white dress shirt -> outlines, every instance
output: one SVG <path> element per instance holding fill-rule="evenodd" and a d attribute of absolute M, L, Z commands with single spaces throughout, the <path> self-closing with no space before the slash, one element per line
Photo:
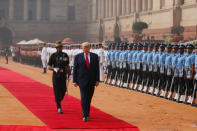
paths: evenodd
<path fill-rule="evenodd" d="M 88 53 L 88 58 L 90 64 L 90 53 Z M 84 56 L 86 62 L 86 54 L 84 52 Z"/>

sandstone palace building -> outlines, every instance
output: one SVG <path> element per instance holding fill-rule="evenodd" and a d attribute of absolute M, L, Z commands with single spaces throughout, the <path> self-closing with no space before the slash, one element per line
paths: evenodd
<path fill-rule="evenodd" d="M 118 36 L 123 40 L 129 40 L 132 36 L 132 27 L 133 23 L 140 21 L 148 23 L 148 29 L 143 30 L 144 39 L 148 38 L 162 40 L 166 36 L 171 36 L 171 28 L 174 26 L 180 25 L 184 27 L 184 39 L 197 38 L 197 0 L 0 0 L 0 43 L 14 43 L 24 39 L 27 40 L 35 38 L 38 38 L 44 41 L 53 42 L 57 40 L 61 40 L 66 37 L 70 37 L 76 42 L 88 41 L 95 42 L 106 40 L 114 41 L 114 36 Z"/>

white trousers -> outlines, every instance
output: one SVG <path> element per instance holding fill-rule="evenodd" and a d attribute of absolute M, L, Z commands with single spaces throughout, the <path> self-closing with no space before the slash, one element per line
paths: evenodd
<path fill-rule="evenodd" d="M 43 68 L 47 68 L 47 59 L 42 59 L 42 62 Z"/>
<path fill-rule="evenodd" d="M 100 81 L 104 81 L 104 72 L 103 65 L 100 65 Z"/>

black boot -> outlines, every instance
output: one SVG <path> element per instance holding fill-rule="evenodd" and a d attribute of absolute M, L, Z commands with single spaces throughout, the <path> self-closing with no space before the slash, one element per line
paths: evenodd
<path fill-rule="evenodd" d="M 44 68 L 44 70 L 43 74 L 46 74 L 46 68 Z"/>

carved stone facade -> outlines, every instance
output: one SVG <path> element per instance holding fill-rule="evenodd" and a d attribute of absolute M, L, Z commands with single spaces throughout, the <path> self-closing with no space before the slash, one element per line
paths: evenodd
<path fill-rule="evenodd" d="M 184 35 L 185 39 L 188 39 L 197 37 L 197 15 L 194 15 L 195 12 L 197 12 L 197 0 L 92 0 L 93 13 L 92 20 L 93 21 L 89 21 L 87 33 L 88 40 L 96 42 L 101 37 L 100 35 L 103 35 L 104 40 L 109 40 L 113 41 L 115 34 L 119 34 L 122 40 L 127 40 L 131 39 L 132 35 L 132 26 L 134 22 L 140 21 L 148 23 L 148 29 L 143 30 L 144 39 L 150 38 L 155 39 L 160 39 L 158 40 L 164 39 L 165 36 L 171 36 L 171 26 L 182 25 L 185 29 Z M 118 30 L 114 28 L 118 28 L 119 32 L 114 32 Z M 103 33 L 103 34 L 100 33 L 101 28 Z"/>
<path fill-rule="evenodd" d="M 58 40 L 62 40 L 66 37 L 70 37 L 77 42 L 81 42 L 86 40 L 86 36 L 87 16 L 88 9 L 87 0 L 30 0 L 0 0 L 0 34 L 5 34 L 0 36 L 0 42 L 7 45 L 18 42 L 22 40 L 28 40 L 38 38 L 44 41 L 49 42 L 54 42 Z M 12 40 L 6 40 L 8 35 Z M 6 27 L 7 32 L 4 31 Z"/>
<path fill-rule="evenodd" d="M 35 38 L 38 38 L 44 41 L 51 42 L 64 39 L 66 37 L 70 37 L 76 42 L 81 42 L 85 41 L 96 42 L 104 40 L 114 40 L 114 36 L 119 36 L 123 40 L 127 40 L 131 39 L 132 33 L 132 26 L 134 22 L 140 21 L 148 23 L 148 29 L 143 30 L 144 39 L 150 38 L 159 39 L 163 39 L 165 35 L 170 37 L 171 27 L 175 25 L 181 25 L 185 27 L 184 35 L 185 39 L 193 38 L 197 37 L 197 15 L 194 14 L 197 12 L 197 0 L 57 0 L 0 0 L 0 34 L 5 34 L 12 35 L 8 38 L 12 38 L 12 44 L 24 39 L 27 40 Z M 4 36 L 0 36 L 0 43 L 10 43 L 5 40 Z M 6 27 L 7 32 L 4 31 Z"/>

